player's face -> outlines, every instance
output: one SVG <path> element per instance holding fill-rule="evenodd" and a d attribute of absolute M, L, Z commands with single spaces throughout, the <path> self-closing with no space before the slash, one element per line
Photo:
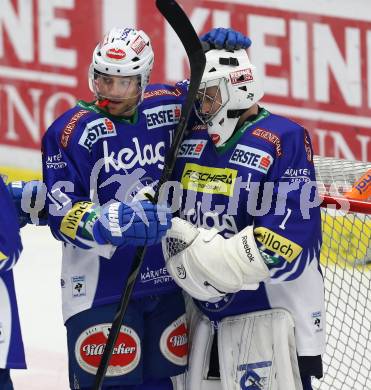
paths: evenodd
<path fill-rule="evenodd" d="M 133 115 L 137 106 L 141 93 L 140 81 L 138 76 L 125 77 L 121 76 L 99 75 L 95 80 L 95 85 L 99 98 L 108 100 L 108 104 L 104 107 L 110 114 L 120 116 L 129 116 Z"/>
<path fill-rule="evenodd" d="M 211 117 L 218 112 L 222 105 L 222 100 L 220 88 L 217 86 L 212 86 L 205 89 L 199 89 L 197 97 L 199 104 L 199 111 L 203 117 Z"/>

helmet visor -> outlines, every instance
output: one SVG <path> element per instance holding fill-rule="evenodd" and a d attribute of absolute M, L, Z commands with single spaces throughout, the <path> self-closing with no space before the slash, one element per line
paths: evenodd
<path fill-rule="evenodd" d="M 211 121 L 225 106 L 229 100 L 229 95 L 227 87 L 227 80 L 224 78 L 219 78 L 219 79 L 204 81 L 206 82 L 201 82 L 200 87 L 197 94 L 195 106 L 197 115 L 203 123 L 207 123 Z"/>
<path fill-rule="evenodd" d="M 104 74 L 94 69 L 90 69 L 90 80 L 94 94 L 100 99 L 107 99 L 114 102 L 129 101 L 131 100 L 137 104 L 142 94 L 142 89 L 140 83 L 140 75 L 130 76 L 120 76 Z"/>

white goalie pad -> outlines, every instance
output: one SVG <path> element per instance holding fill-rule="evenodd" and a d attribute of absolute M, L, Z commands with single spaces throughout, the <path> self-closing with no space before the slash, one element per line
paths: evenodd
<path fill-rule="evenodd" d="M 189 334 L 189 358 L 188 369 L 186 379 L 186 390 L 222 390 L 221 381 L 213 379 L 207 379 L 209 368 L 210 354 L 215 330 L 209 319 L 200 312 L 191 299 L 186 299 L 186 306 Z"/>
<path fill-rule="evenodd" d="M 283 309 L 271 309 L 273 310 L 262 311 L 225 318 L 220 322 L 218 330 L 218 345 L 221 381 L 223 390 L 240 390 L 254 385 L 261 390 L 303 390 L 298 365 L 294 332 L 294 322 L 290 313 Z"/>
<path fill-rule="evenodd" d="M 162 246 L 167 268 L 176 283 L 194 298 L 205 301 L 223 296 L 227 293 L 232 293 L 247 288 L 257 288 L 256 284 L 268 278 L 269 274 L 268 269 L 257 248 L 253 234 L 253 226 L 249 226 L 231 238 L 226 239 L 220 235 L 216 229 L 210 229 L 198 228 L 186 221 L 179 218 L 173 218 L 171 227 L 162 241 Z"/>

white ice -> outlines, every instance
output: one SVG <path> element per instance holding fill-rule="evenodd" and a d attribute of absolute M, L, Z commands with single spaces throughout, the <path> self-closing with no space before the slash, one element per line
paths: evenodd
<path fill-rule="evenodd" d="M 67 369 L 68 368 L 66 339 L 61 310 L 60 276 L 61 254 L 61 244 L 54 239 L 47 227 L 26 226 L 22 231 L 22 238 L 24 250 L 19 261 L 14 269 L 17 296 L 28 370 L 11 370 L 11 376 L 16 390 L 69 390 Z"/>

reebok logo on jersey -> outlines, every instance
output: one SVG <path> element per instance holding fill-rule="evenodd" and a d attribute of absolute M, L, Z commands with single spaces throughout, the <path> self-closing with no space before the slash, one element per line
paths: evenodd
<path fill-rule="evenodd" d="M 289 263 L 296 259 L 301 252 L 303 248 L 299 245 L 288 239 L 282 236 L 271 230 L 264 227 L 259 227 L 254 229 L 254 235 L 257 241 L 264 245 L 265 248 L 272 252 L 276 253 L 285 259 Z M 264 252 L 264 248 L 260 247 L 259 250 Z"/>
<path fill-rule="evenodd" d="M 229 162 L 253 169 L 266 174 L 268 170 L 273 163 L 274 159 L 270 154 L 262 150 L 239 144 L 238 143 L 230 158 Z"/>
<path fill-rule="evenodd" d="M 200 158 L 201 155 L 207 142 L 207 140 L 200 139 L 197 139 L 193 140 L 189 140 L 183 141 L 179 149 L 178 157 Z"/>
<path fill-rule="evenodd" d="M 181 115 L 181 104 L 172 104 L 170 105 L 166 105 L 157 107 L 150 109 L 145 110 L 142 112 L 146 115 L 147 126 L 148 130 L 158 128 L 163 126 L 172 125 L 178 123 Z"/>
<path fill-rule="evenodd" d="M 80 145 L 89 150 L 91 150 L 92 146 L 100 139 L 103 138 L 112 137 L 117 135 L 115 125 L 110 119 L 106 118 L 100 118 L 88 123 L 85 128 L 83 133 L 79 141 Z"/>
<path fill-rule="evenodd" d="M 187 163 L 184 168 L 181 179 L 182 184 L 184 189 L 213 194 L 219 194 L 229 196 L 233 195 L 235 181 L 237 176 L 238 171 L 230 168 L 216 168 L 201 166 L 197 164 Z"/>

